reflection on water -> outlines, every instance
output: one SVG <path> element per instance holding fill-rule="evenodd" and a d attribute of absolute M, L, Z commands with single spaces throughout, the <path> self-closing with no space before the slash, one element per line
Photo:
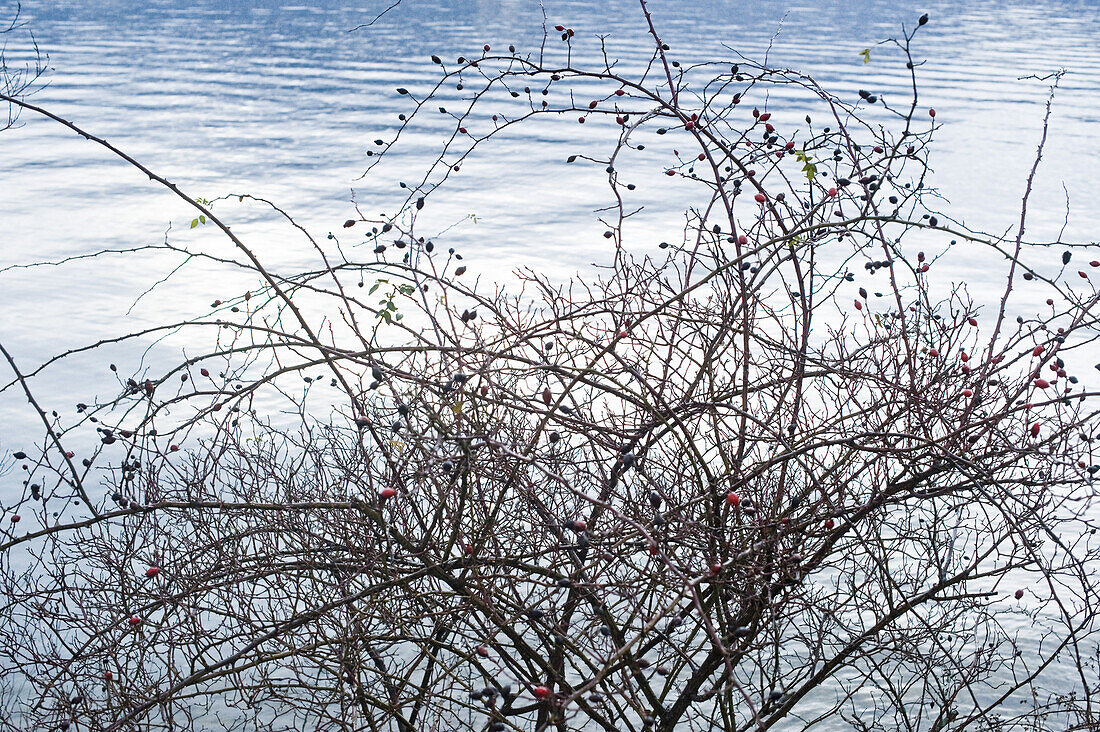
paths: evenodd
<path fill-rule="evenodd" d="M 249 192 L 278 202 L 312 230 L 323 235 L 349 215 L 352 193 L 368 212 L 384 211 L 401 199 L 395 182 L 418 169 L 437 141 L 428 134 L 406 140 L 394 165 L 360 181 L 373 139 L 391 135 L 405 101 L 392 92 L 395 86 L 427 86 L 436 77 L 429 56 L 467 54 L 485 42 L 534 49 L 541 38 L 542 12 L 533 0 L 463 1 L 407 0 L 366 30 L 347 32 L 389 5 L 381 2 L 154 2 L 29 0 L 22 7 L 39 44 L 51 57 L 50 85 L 35 100 L 130 151 L 197 197 Z M 1100 219 L 1094 192 L 1100 188 L 1100 150 L 1095 143 L 1100 115 L 1100 6 L 1094 2 L 905 2 L 870 0 L 807 3 L 667 0 L 653 5 L 664 37 L 684 62 L 706 58 L 725 45 L 758 59 L 769 49 L 770 63 L 803 69 L 834 90 L 874 89 L 886 98 L 906 94 L 907 77 L 897 55 L 874 45 L 926 10 L 934 18 L 919 42 L 924 103 L 938 108 L 943 127 L 933 160 L 936 184 L 959 218 L 992 231 L 1007 229 L 1016 215 L 1023 179 L 1037 140 L 1046 83 L 1018 78 L 1067 67 L 1032 215 L 1033 236 L 1054 239 L 1070 206 L 1067 239 L 1094 240 Z M 183 243 L 203 233 L 182 231 L 190 212 L 98 148 L 50 123 L 24 117 L 24 127 L 3 134 L 0 161 L 0 266 L 108 248 L 147 246 L 170 236 Z M 562 122 L 531 126 L 462 170 L 446 203 L 434 211 L 439 228 L 462 221 L 449 235 L 476 265 L 478 258 L 569 271 L 606 258 L 607 248 L 592 210 L 607 202 L 606 184 L 589 169 L 562 166 L 561 158 L 602 131 Z M 4 273 L 5 317 L 0 334 L 24 358 L 34 360 L 62 345 L 50 335 L 78 324 L 80 341 L 116 332 L 121 316 L 161 270 L 136 257 L 128 263 Z M 599 49 L 594 36 L 606 34 L 609 53 L 629 69 L 644 60 L 644 28 L 632 0 L 548 3 L 547 14 L 579 30 L 578 54 L 593 60 Z M 307 252 L 284 229 L 255 210 L 234 210 L 230 217 L 267 260 L 294 263 Z M 143 300 L 129 318 L 153 322 L 168 312 L 191 313 L 218 294 L 196 266 L 195 278 Z M 801 101 L 793 98 L 775 110 L 777 118 L 801 119 Z M 640 249 L 653 246 L 665 231 L 643 232 L 628 242 Z M 678 202 L 671 202 L 665 222 L 675 226 Z M 858 51 L 872 46 L 871 64 L 863 64 Z"/>

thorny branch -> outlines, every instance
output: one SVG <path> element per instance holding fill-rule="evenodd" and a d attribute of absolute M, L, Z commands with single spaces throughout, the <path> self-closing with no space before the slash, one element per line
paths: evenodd
<path fill-rule="evenodd" d="M 344 224 L 355 243 L 315 238 L 275 203 L 241 194 L 201 203 L 114 145 L 7 90 L 0 98 L 84 136 L 190 204 L 232 243 L 236 259 L 171 243 L 88 255 L 116 257 L 156 250 L 202 262 L 255 276 L 256 287 L 215 300 L 209 316 L 146 328 L 111 341 L 146 340 L 184 331 L 210 347 L 159 372 L 118 376 L 119 392 L 78 404 L 75 419 L 38 406 L 28 383 L 61 362 L 112 342 L 72 346 L 36 367 L 18 369 L 0 390 L 23 388 L 44 424 L 44 441 L 13 454 L 23 481 L 0 529 L 0 668 L 13 685 L 0 726 L 93 729 L 232 729 L 751 730 L 847 726 L 862 730 L 1031 729 L 1058 721 L 1095 727 L 1096 655 L 1095 394 L 1078 375 L 1097 338 L 1097 261 L 1066 269 L 1085 247 L 1063 246 L 1061 270 L 1049 267 L 1050 242 L 986 235 L 929 209 L 926 156 L 935 130 L 934 112 L 919 110 L 913 44 L 926 19 L 896 41 L 912 78 L 912 99 L 890 106 L 870 89 L 844 100 L 802 74 L 744 60 L 680 66 L 643 0 L 639 6 L 654 47 L 648 67 L 636 75 L 609 59 L 591 70 L 572 62 L 577 33 L 558 24 L 532 54 L 483 52 L 440 65 L 440 81 L 424 90 L 398 89 L 410 102 L 382 159 L 436 109 L 454 123 L 441 151 L 394 217 L 357 216 Z M 606 173 L 613 203 L 605 211 L 612 264 L 564 283 L 524 270 L 492 292 L 471 280 L 458 249 L 419 234 L 418 214 L 447 193 L 447 181 L 506 130 L 545 116 L 608 124 L 608 146 L 568 158 Z M 630 219 L 643 206 L 624 172 L 642 147 L 669 155 L 653 178 L 700 193 L 677 237 L 650 256 L 632 250 Z M 272 271 L 225 218 L 234 202 L 267 205 L 308 241 L 314 268 L 289 274 Z M 1010 273 L 998 305 L 935 280 L 957 241 L 988 253 L 989 270 Z M 796 123 L 763 101 L 777 84 L 807 95 L 828 124 Z M 1014 273 L 1050 298 L 1040 313 L 1015 300 Z M 445 83 L 466 87 L 466 109 L 448 112 L 436 98 Z M 77 464 L 62 443 L 92 434 L 97 446 Z M 1072 667 L 1074 690 L 1048 680 L 1057 667 Z"/>

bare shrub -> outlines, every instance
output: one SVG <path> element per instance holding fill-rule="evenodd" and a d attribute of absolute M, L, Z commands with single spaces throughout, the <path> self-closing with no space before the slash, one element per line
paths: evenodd
<path fill-rule="evenodd" d="M 349 219 L 360 246 L 311 239 L 317 267 L 290 275 L 270 270 L 216 212 L 235 201 L 199 202 L 107 142 L 10 94 L 8 103 L 48 116 L 114 152 L 192 204 L 237 250 L 227 268 L 249 270 L 261 285 L 217 303 L 207 320 L 164 324 L 163 329 L 218 329 L 211 349 L 157 375 L 120 376 L 120 392 L 81 407 L 76 421 L 50 415 L 9 351 L 3 353 L 45 428 L 42 444 L 16 455 L 25 489 L 4 512 L 0 647 L 5 679 L 19 680 L 8 702 L 9 725 L 102 730 L 208 728 L 353 729 L 1039 729 L 1066 719 L 1096 725 L 1088 691 L 1096 689 L 1093 409 L 1071 363 L 1095 348 L 1096 277 L 1078 248 L 1024 237 L 1031 178 L 1011 237 L 990 236 L 929 210 L 924 178 L 935 113 L 919 107 L 911 42 L 925 21 L 892 42 L 912 72 L 913 96 L 900 105 L 868 91 L 846 100 L 796 72 L 748 62 L 676 65 L 642 1 L 654 48 L 644 76 L 571 65 L 572 30 L 552 29 L 538 52 L 485 50 L 441 67 L 440 84 L 464 83 L 469 107 L 453 112 L 454 134 L 396 217 Z M 445 194 L 447 179 L 501 131 L 541 116 L 617 120 L 611 144 L 570 160 L 606 168 L 614 205 L 605 212 L 612 263 L 566 282 L 524 270 L 495 291 L 475 283 L 459 253 L 418 234 L 417 213 Z M 682 162 L 650 173 L 693 182 L 700 193 L 675 241 L 645 254 L 622 241 L 636 204 L 617 170 L 633 153 L 674 135 Z M 983 303 L 935 278 L 952 241 L 984 253 L 1002 296 Z M 819 119 L 773 121 L 763 100 L 780 86 L 817 100 Z M 401 132 L 380 148 L 382 158 L 423 115 L 439 113 L 433 89 L 413 90 Z M 1049 296 L 1046 310 L 1013 317 L 1022 283 Z M 65 443 L 94 429 L 101 447 L 77 457 Z"/>

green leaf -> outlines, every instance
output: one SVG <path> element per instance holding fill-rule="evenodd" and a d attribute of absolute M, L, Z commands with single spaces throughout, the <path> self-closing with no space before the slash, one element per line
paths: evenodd
<path fill-rule="evenodd" d="M 863 61 L 865 64 L 869 63 L 870 57 L 870 48 L 866 48 L 858 53 L 863 57 Z"/>
<path fill-rule="evenodd" d="M 190 228 L 194 228 L 198 226 L 199 222 L 200 221 L 196 218 L 197 219 L 193 219 L 190 225 Z"/>
<path fill-rule="evenodd" d="M 199 221 L 203 224 L 207 223 L 206 222 L 206 218 L 204 215 L 200 215 L 199 217 Z"/>
<path fill-rule="evenodd" d="M 377 282 L 369 289 L 368 294 L 373 294 L 377 291 L 381 284 L 381 282 Z"/>

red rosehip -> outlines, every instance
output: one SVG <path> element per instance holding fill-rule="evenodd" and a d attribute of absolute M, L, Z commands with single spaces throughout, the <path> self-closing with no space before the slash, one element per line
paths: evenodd
<path fill-rule="evenodd" d="M 929 116 L 933 118 L 937 115 L 935 109 L 929 109 L 928 112 Z"/>
<path fill-rule="evenodd" d="M 391 498 L 397 495 L 397 491 L 392 488 L 385 488 L 380 491 L 379 495 L 383 500 Z"/>
<path fill-rule="evenodd" d="M 1024 591 L 1022 589 L 1018 589 L 1014 594 L 1016 599 L 1022 599 L 1024 595 Z"/>
<path fill-rule="evenodd" d="M 933 357 L 934 358 L 939 356 L 939 354 L 938 350 L 934 348 L 930 348 L 928 352 L 929 356 Z"/>
<path fill-rule="evenodd" d="M 17 523 L 21 520 L 21 516 L 19 514 L 15 514 L 10 519 L 12 523 Z"/>
<path fill-rule="evenodd" d="M 109 681 L 113 679 L 113 674 L 110 670 L 103 672 L 103 676 L 104 680 Z"/>
<path fill-rule="evenodd" d="M 137 616 L 132 616 L 128 621 L 130 626 L 135 627 L 141 623 L 141 619 Z"/>
<path fill-rule="evenodd" d="M 857 299 L 858 300 L 854 300 L 854 307 L 858 310 L 862 310 L 862 303 Z"/>
<path fill-rule="evenodd" d="M 740 498 L 738 494 L 734 492 L 727 493 L 726 500 L 727 504 L 734 507 L 738 506 L 740 502 Z"/>
<path fill-rule="evenodd" d="M 835 522 L 831 519 L 827 519 L 824 523 L 824 527 L 828 530 L 832 530 L 835 526 Z"/>
<path fill-rule="evenodd" d="M 973 392 L 969 389 L 964 389 L 962 392 L 962 396 L 970 398 L 973 394 Z"/>
<path fill-rule="evenodd" d="M 762 193 L 757 193 L 754 197 L 755 201 L 762 204 L 766 201 L 766 196 Z"/>
<path fill-rule="evenodd" d="M 156 576 L 160 571 L 159 567 L 154 566 L 150 566 L 145 572 L 145 576 L 151 578 Z"/>
<path fill-rule="evenodd" d="M 1034 385 L 1040 389 L 1044 389 L 1049 388 L 1050 384 L 1047 380 L 1040 378 L 1034 379 Z"/>
<path fill-rule="evenodd" d="M 543 700 L 550 696 L 550 691 L 547 687 L 543 686 L 536 686 L 533 691 L 536 698 Z"/>
<path fill-rule="evenodd" d="M 971 316 L 968 320 L 969 325 L 973 326 L 977 326 L 978 323 L 976 319 L 972 317 Z"/>
<path fill-rule="evenodd" d="M 1037 345 L 1032 352 L 1033 357 L 1037 357 L 1041 355 L 1046 348 L 1042 345 Z"/>

